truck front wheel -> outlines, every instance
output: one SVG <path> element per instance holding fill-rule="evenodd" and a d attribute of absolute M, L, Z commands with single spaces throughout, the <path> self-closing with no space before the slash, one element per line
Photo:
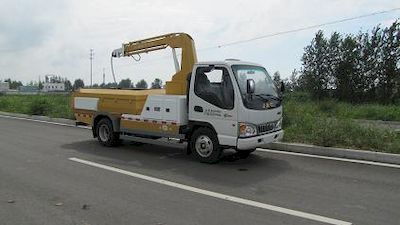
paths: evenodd
<path fill-rule="evenodd" d="M 114 132 L 113 126 L 111 121 L 107 118 L 103 118 L 97 123 L 96 128 L 97 137 L 99 142 L 103 145 L 109 147 L 117 146 L 119 143 L 119 133 Z"/>
<path fill-rule="evenodd" d="M 208 163 L 216 163 L 220 158 L 222 153 L 222 149 L 219 145 L 219 143 L 216 135 L 214 131 L 208 128 L 200 128 L 196 130 L 195 130 L 191 137 L 190 146 L 192 150 L 193 154 L 194 157 L 201 162 Z"/>

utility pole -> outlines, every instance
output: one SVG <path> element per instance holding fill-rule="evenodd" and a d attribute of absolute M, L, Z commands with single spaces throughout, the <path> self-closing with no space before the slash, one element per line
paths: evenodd
<path fill-rule="evenodd" d="M 41 90 L 41 78 L 39 74 L 38 88 L 38 92 L 42 91 Z"/>
<path fill-rule="evenodd" d="M 92 67 L 94 55 L 94 50 L 92 49 L 90 49 L 90 59 L 89 57 L 90 61 L 90 87 L 92 87 L 93 76 L 92 71 L 93 71 Z"/>
<path fill-rule="evenodd" d="M 103 68 L 103 87 L 105 84 L 105 68 Z"/>

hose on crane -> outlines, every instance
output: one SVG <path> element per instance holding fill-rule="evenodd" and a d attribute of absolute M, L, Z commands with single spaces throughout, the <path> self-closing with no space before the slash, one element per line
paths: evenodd
<path fill-rule="evenodd" d="M 133 54 L 131 57 L 137 62 L 139 62 L 141 59 L 141 55 L 140 54 L 136 54 L 138 55 L 138 59 L 135 58 Z"/>
<path fill-rule="evenodd" d="M 115 76 L 114 68 L 113 63 L 113 58 L 115 57 L 111 56 L 111 70 L 113 78 L 115 84 L 117 84 Z"/>
<path fill-rule="evenodd" d="M 113 58 L 114 58 L 112 54 L 110 62 L 111 64 L 111 70 L 113 78 L 115 84 L 117 84 L 115 74 L 113 63 Z M 141 59 L 141 55 L 139 54 L 137 54 L 139 58 L 135 58 L 134 55 L 130 56 L 137 62 L 139 62 Z"/>

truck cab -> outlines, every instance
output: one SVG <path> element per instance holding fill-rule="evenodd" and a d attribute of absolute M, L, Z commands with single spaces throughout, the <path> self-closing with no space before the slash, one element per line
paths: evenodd
<path fill-rule="evenodd" d="M 238 151 L 240 155 L 246 156 L 260 146 L 282 139 L 283 135 L 282 124 L 282 101 L 279 91 L 265 68 L 257 64 L 235 60 L 224 60 L 226 61 L 204 62 L 195 64 L 190 80 L 190 84 L 188 94 L 188 123 L 191 128 L 202 127 L 208 131 L 198 135 L 194 133 L 191 142 L 191 148 L 194 153 L 199 155 L 199 159 L 210 157 L 212 153 L 215 144 L 222 148 L 234 148 Z"/>

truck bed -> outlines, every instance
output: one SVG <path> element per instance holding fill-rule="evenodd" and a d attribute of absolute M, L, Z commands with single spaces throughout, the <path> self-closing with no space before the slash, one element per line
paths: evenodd
<path fill-rule="evenodd" d="M 77 115 L 78 113 L 82 114 L 83 113 L 92 114 L 96 111 L 101 112 L 108 112 L 114 114 L 120 114 L 127 113 L 137 115 L 141 113 L 145 103 L 148 95 L 165 95 L 165 89 L 148 89 L 144 90 L 110 89 L 81 89 L 74 92 L 73 97 L 74 101 L 73 102 L 75 115 L 79 121 L 81 116 Z M 98 102 L 96 109 L 92 109 L 83 107 L 79 108 L 75 107 L 76 101 L 80 101 L 84 106 L 87 102 L 89 104 L 94 101 Z"/>
<path fill-rule="evenodd" d="M 76 93 L 79 93 L 83 95 L 117 95 L 138 96 L 157 95 L 161 95 L 165 94 L 165 89 L 150 89 L 138 90 L 118 89 L 81 89 Z"/>

